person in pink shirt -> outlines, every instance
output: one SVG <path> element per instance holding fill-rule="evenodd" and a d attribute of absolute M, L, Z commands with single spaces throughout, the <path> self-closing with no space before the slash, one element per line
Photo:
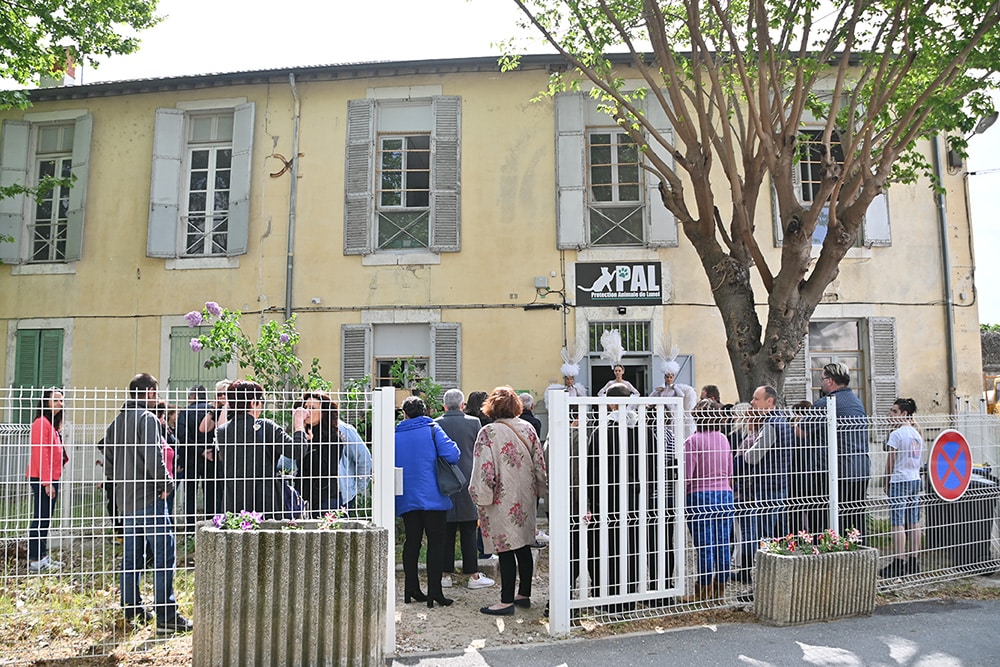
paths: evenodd
<path fill-rule="evenodd" d="M 687 601 L 698 601 L 724 598 L 726 583 L 729 579 L 731 562 L 730 546 L 734 508 L 733 492 L 730 480 L 732 475 L 732 455 L 728 438 L 722 433 L 723 417 L 722 406 L 710 399 L 703 399 L 696 404 L 693 413 L 696 430 L 684 443 L 685 484 L 688 524 L 697 553 L 699 573 L 694 597 Z"/>
<path fill-rule="evenodd" d="M 63 417 L 64 395 L 59 389 L 51 388 L 43 392 L 37 416 L 31 425 L 30 434 L 31 449 L 27 475 L 32 494 L 33 519 L 29 528 L 29 571 L 40 572 L 60 569 L 63 564 L 48 557 L 48 536 L 52 515 L 58 496 L 58 484 L 62 474 L 63 466 L 68 460 L 62 446 L 61 431 Z"/>

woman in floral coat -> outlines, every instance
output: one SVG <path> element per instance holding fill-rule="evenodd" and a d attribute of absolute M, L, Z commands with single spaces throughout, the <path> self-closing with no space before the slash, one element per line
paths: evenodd
<path fill-rule="evenodd" d="M 535 510 L 537 499 L 547 493 L 547 477 L 542 446 L 532 426 L 527 422 L 518 418 L 522 411 L 522 404 L 516 392 L 509 386 L 495 388 L 483 406 L 484 413 L 494 421 L 481 428 L 475 444 L 472 474 L 468 491 L 478 507 L 485 551 L 498 553 L 501 584 L 501 602 L 481 609 L 482 613 L 492 615 L 509 615 L 514 613 L 514 606 L 530 607 L 531 581 L 533 574 L 533 561 L 529 546 L 535 542 L 536 528 Z M 515 580 L 519 577 L 520 581 L 515 597 Z"/>

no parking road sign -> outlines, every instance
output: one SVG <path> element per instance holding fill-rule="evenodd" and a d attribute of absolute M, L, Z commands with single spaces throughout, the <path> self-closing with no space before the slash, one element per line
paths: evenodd
<path fill-rule="evenodd" d="M 949 502 L 959 500 L 969 487 L 973 468 L 971 450 L 965 437 L 958 431 L 949 429 L 942 432 L 935 441 L 930 451 L 928 462 L 928 470 L 932 487 L 941 499 Z"/>

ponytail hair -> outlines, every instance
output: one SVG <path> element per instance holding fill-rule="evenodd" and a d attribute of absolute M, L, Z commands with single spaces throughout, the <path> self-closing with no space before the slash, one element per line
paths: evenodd
<path fill-rule="evenodd" d="M 917 409 L 915 401 L 911 398 L 899 398 L 892 404 L 896 406 L 909 417 L 916 413 Z"/>

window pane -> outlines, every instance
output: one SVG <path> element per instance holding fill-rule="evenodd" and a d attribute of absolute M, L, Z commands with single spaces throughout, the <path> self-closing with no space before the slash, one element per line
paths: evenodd
<path fill-rule="evenodd" d="M 231 172 L 228 170 L 220 170 L 216 172 L 214 188 L 218 190 L 229 190 L 230 184 Z"/>
<path fill-rule="evenodd" d="M 213 138 L 212 134 L 213 116 L 195 116 L 190 119 L 190 135 L 192 141 L 200 142 L 211 141 Z"/>
<path fill-rule="evenodd" d="M 192 151 L 191 156 L 191 167 L 194 169 L 207 169 L 209 165 L 209 150 L 198 150 L 196 151 Z"/>
<path fill-rule="evenodd" d="M 189 194 L 188 207 L 190 212 L 206 212 L 206 194 L 203 192 L 193 192 Z"/>
<path fill-rule="evenodd" d="M 810 349 L 815 351 L 834 350 L 856 350 L 860 348 L 860 335 L 857 321 L 843 321 L 811 322 L 809 326 L 809 343 Z"/>
<path fill-rule="evenodd" d="M 231 149 L 220 149 L 216 151 L 216 169 L 228 169 L 231 167 L 232 151 Z"/>
<path fill-rule="evenodd" d="M 228 142 L 232 141 L 233 132 L 234 116 L 232 115 L 220 115 L 218 118 L 215 140 Z"/>

